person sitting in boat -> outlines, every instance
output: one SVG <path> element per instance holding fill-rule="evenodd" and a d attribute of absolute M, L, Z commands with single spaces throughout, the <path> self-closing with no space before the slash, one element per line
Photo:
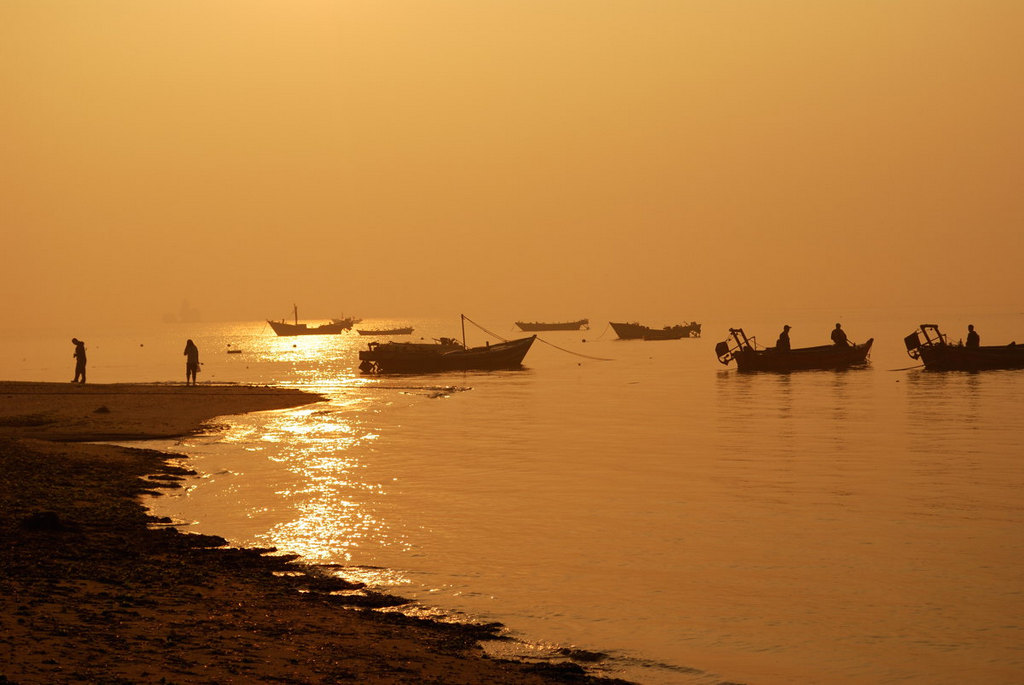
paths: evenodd
<path fill-rule="evenodd" d="M 846 333 L 842 329 L 840 323 L 836 323 L 835 327 L 831 333 L 831 339 L 836 346 L 850 346 Z"/>
<path fill-rule="evenodd" d="M 790 344 L 789 331 L 791 327 L 788 325 L 784 325 L 783 329 L 778 338 L 776 345 L 776 350 L 782 352 L 788 352 L 791 348 Z"/>
<path fill-rule="evenodd" d="M 980 345 L 980 338 L 979 334 L 975 330 L 973 323 L 968 326 L 968 332 L 966 342 L 966 348 L 978 348 Z"/>

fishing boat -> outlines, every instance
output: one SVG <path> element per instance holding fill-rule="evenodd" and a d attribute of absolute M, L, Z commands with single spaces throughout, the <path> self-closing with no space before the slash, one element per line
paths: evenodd
<path fill-rule="evenodd" d="M 518 321 L 514 324 L 525 332 L 547 331 L 570 330 L 579 330 L 588 327 L 589 320 L 585 318 L 576 321 L 568 322 L 549 323 L 545 322 L 523 322 Z"/>
<path fill-rule="evenodd" d="M 928 370 L 950 370 L 969 371 L 1024 368 L 1024 345 L 1019 346 L 1014 342 L 1000 346 L 986 346 L 968 347 L 962 344 L 950 344 L 945 336 L 936 324 L 920 324 L 920 331 L 915 331 L 903 339 L 910 358 L 921 361 Z"/>
<path fill-rule="evenodd" d="M 635 322 L 627 323 L 608 322 L 620 339 L 665 340 L 700 337 L 702 324 L 694 322 L 685 323 L 680 325 L 669 326 L 659 329 L 652 328 Z"/>
<path fill-rule="evenodd" d="M 359 320 L 354 318 L 334 319 L 329 323 L 325 323 L 318 326 L 309 326 L 305 323 L 299 323 L 297 313 L 297 306 L 293 305 L 294 323 L 288 323 L 283 320 L 279 321 L 267 320 L 267 322 L 278 336 L 318 335 L 339 334 L 350 329 Z"/>
<path fill-rule="evenodd" d="M 413 327 L 400 327 L 402 328 L 380 329 L 356 329 L 359 335 L 370 336 L 406 335 L 410 334 L 414 331 Z"/>
<path fill-rule="evenodd" d="M 836 345 L 836 344 L 786 350 L 780 350 L 776 348 L 761 348 L 757 345 L 755 336 L 748 338 L 741 328 L 735 329 L 729 328 L 731 338 L 717 344 L 715 350 L 718 359 L 724 366 L 735 360 L 739 371 L 785 371 L 828 369 L 841 369 L 865 364 L 873 342 L 873 337 L 862 344 Z"/>
<path fill-rule="evenodd" d="M 492 345 L 488 343 L 482 346 L 470 347 L 465 344 L 465 322 L 470 320 L 462 314 L 462 342 L 451 338 L 438 338 L 433 343 L 387 342 L 370 342 L 367 349 L 359 352 L 360 370 L 367 374 L 396 374 L 429 373 L 450 371 L 516 369 L 520 367 L 524 358 L 537 336 L 505 341 Z M 492 334 L 481 327 L 483 331 Z"/>
<path fill-rule="evenodd" d="M 520 367 L 536 336 L 475 347 L 468 347 L 454 339 L 441 338 L 433 343 L 414 343 L 389 341 L 384 343 L 370 342 L 367 349 L 359 352 L 360 370 L 368 374 L 396 374 L 429 373 L 450 371 L 515 369 Z"/>

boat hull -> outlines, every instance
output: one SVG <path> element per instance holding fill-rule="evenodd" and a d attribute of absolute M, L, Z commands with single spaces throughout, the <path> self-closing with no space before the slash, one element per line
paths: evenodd
<path fill-rule="evenodd" d="M 360 368 L 364 373 L 379 374 L 412 374 L 454 371 L 515 369 L 520 367 L 536 336 L 480 347 L 464 348 L 460 345 L 447 343 L 430 344 L 391 342 L 381 344 L 371 343 L 368 350 L 359 351 Z"/>
<path fill-rule="evenodd" d="M 570 322 L 549 323 L 539 322 L 515 322 L 515 325 L 525 332 L 568 330 L 578 330 L 590 323 L 588 319 L 581 319 L 581 320 Z"/>
<path fill-rule="evenodd" d="M 701 329 L 701 323 L 691 323 L 656 329 L 645 326 L 638 323 L 628 323 L 608 322 L 620 339 L 668 340 L 700 337 Z"/>
<path fill-rule="evenodd" d="M 279 321 L 273 321 L 269 320 L 267 321 L 277 336 L 321 335 L 326 335 L 339 334 L 351 328 L 353 324 L 350 322 L 344 321 L 336 323 L 329 323 L 314 327 L 310 327 L 303 323 L 297 324 L 292 324 Z"/>
<path fill-rule="evenodd" d="M 357 329 L 357 334 L 365 336 L 376 336 L 399 335 L 409 335 L 414 331 L 413 327 L 405 327 L 402 328 L 370 330 L 364 329 Z"/>
<path fill-rule="evenodd" d="M 985 346 L 974 348 L 952 345 L 931 345 L 918 348 L 920 359 L 927 370 L 950 371 L 970 371 L 1024 368 L 1024 345 L 1011 344 L 1003 346 Z"/>
<path fill-rule="evenodd" d="M 769 371 L 782 372 L 802 370 L 817 370 L 840 369 L 865 364 L 874 339 L 870 339 L 860 345 L 842 346 L 833 345 L 794 349 L 783 352 L 773 348 L 758 350 L 748 348 L 736 351 L 731 357 L 736 361 L 738 371 Z"/>

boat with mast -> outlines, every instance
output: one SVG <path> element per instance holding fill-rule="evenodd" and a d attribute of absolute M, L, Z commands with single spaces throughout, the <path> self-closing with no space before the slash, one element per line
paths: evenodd
<path fill-rule="evenodd" d="M 462 342 L 451 338 L 442 337 L 431 343 L 419 343 L 390 341 L 382 343 L 374 341 L 369 343 L 367 349 L 359 352 L 360 371 L 366 374 L 414 374 L 453 371 L 517 369 L 521 367 L 524 358 L 537 336 L 504 341 L 492 345 L 488 342 L 484 346 L 468 347 L 465 342 L 465 323 L 468 319 L 462 314 Z M 501 337 L 480 328 L 500 339 Z"/>
<path fill-rule="evenodd" d="M 319 335 L 339 334 L 351 328 L 359 320 L 354 318 L 334 319 L 329 323 L 311 327 L 304 323 L 299 322 L 297 314 L 297 305 L 293 305 L 294 324 L 283 321 L 266 320 L 269 325 L 278 336 Z"/>

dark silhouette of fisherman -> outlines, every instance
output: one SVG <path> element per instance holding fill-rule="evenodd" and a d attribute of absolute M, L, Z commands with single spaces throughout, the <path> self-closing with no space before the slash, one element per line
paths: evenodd
<path fill-rule="evenodd" d="M 191 339 L 188 339 L 183 353 L 186 357 L 186 385 L 196 385 L 196 376 L 199 370 L 200 365 L 199 358 L 199 352 L 197 347 Z"/>
<path fill-rule="evenodd" d="M 976 348 L 980 347 L 980 338 L 979 334 L 975 330 L 973 324 L 969 324 L 968 327 L 968 332 L 966 342 L 966 348 Z"/>
<path fill-rule="evenodd" d="M 75 375 L 73 382 L 84 384 L 86 381 L 86 353 L 84 341 L 81 341 L 76 338 L 72 338 L 72 342 L 75 346 L 75 351 L 73 355 L 76 360 Z"/>
<path fill-rule="evenodd" d="M 776 350 L 780 352 L 789 352 L 791 348 L 789 335 L 790 325 L 784 325 L 783 329 L 778 338 L 776 345 Z"/>
<path fill-rule="evenodd" d="M 831 333 L 831 339 L 836 346 L 850 346 L 846 333 L 842 329 L 840 323 L 836 323 L 834 328 Z"/>

